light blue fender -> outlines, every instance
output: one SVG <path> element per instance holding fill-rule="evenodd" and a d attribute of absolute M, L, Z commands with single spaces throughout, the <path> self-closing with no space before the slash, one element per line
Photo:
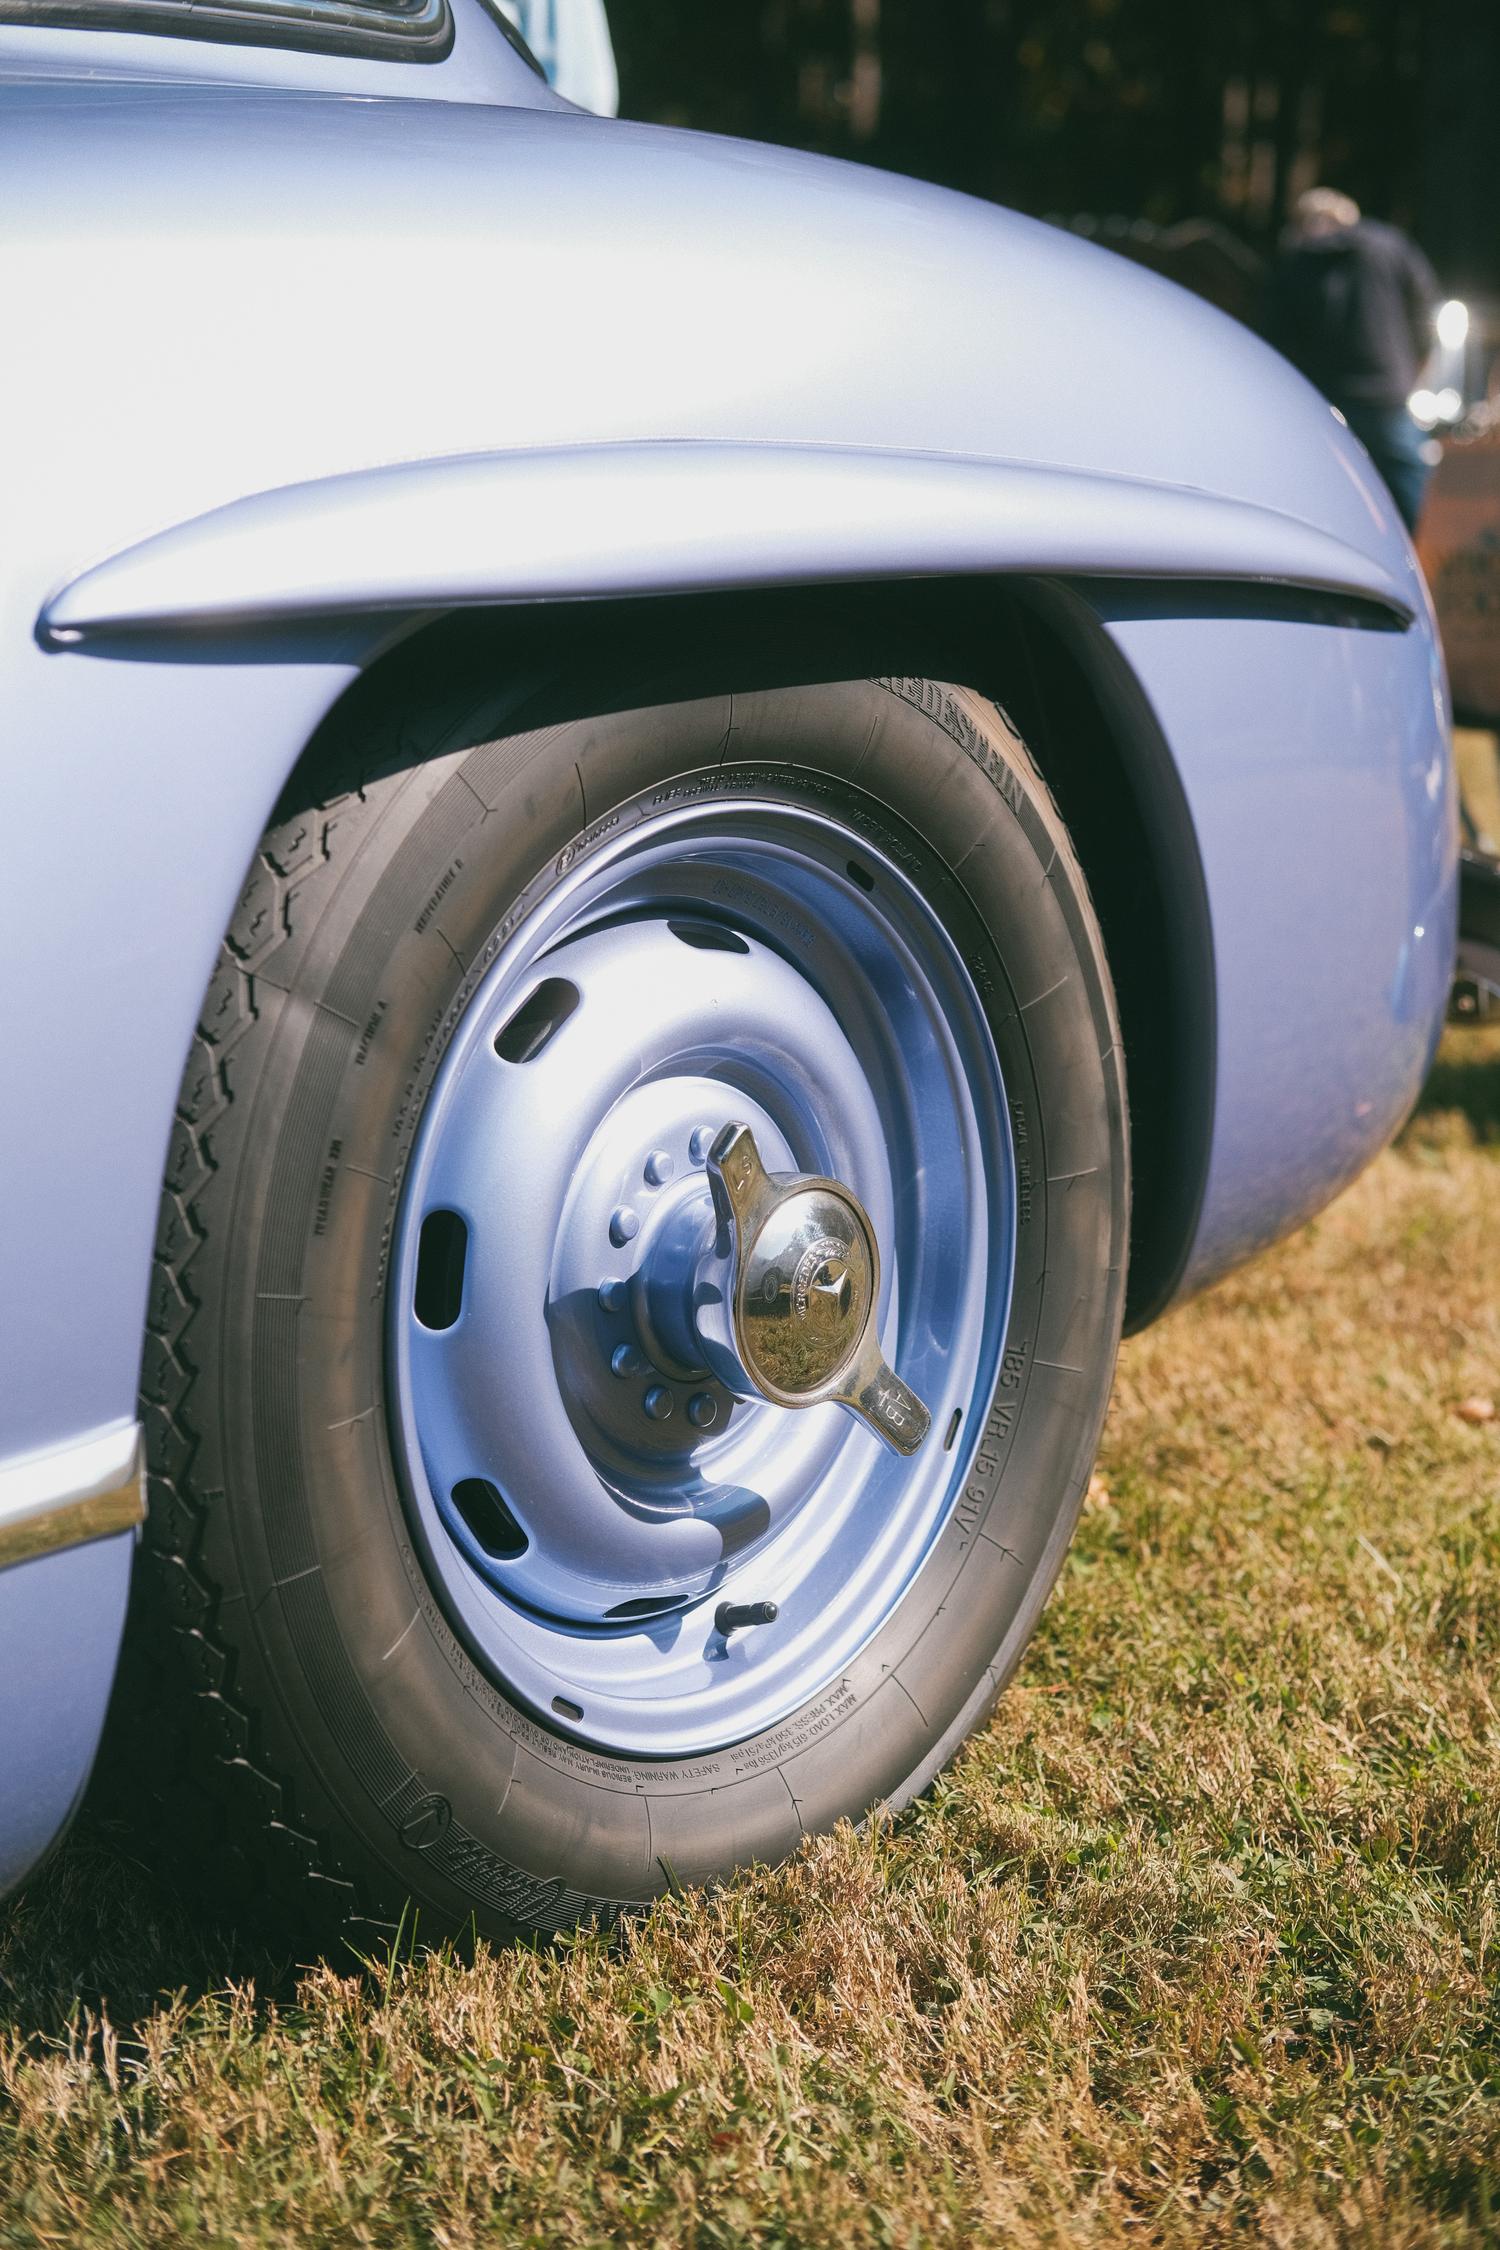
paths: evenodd
<path fill-rule="evenodd" d="M 0 1041 L 18 1093 L 0 1109 L 0 1471 L 87 1450 L 132 1420 L 160 1177 L 179 1076 L 215 951 L 265 819 L 309 735 L 384 642 L 449 604 L 963 572 L 1076 573 L 1192 821 L 1184 847 L 1208 904 L 1215 1013 L 1213 1145 L 1183 1282 L 1195 1284 L 1301 1217 L 1378 1147 L 1414 1090 L 1440 1011 L 1454 864 L 1440 668 L 1416 564 L 1372 467 L 1321 400 L 1242 330 L 1156 279 L 1070 237 L 916 183 L 777 151 L 581 117 L 514 72 L 483 105 L 455 82 L 338 98 L 328 73 L 186 48 L 155 42 L 0 32 L 0 284 L 11 337 L 0 445 L 8 524 L 0 552 Z M 48 1613 L 111 1646 L 126 1540 L 17 1565 L 6 1596 L 49 1575 Z M 1226 615 L 1201 593 L 1205 579 L 1336 592 L 1373 606 L 1393 630 Z"/>
<path fill-rule="evenodd" d="M 1177 615 L 1141 588 L 1095 586 L 1088 596 L 1166 743 L 1172 745 L 1203 869 L 1213 937 L 1214 1117 L 1198 1217 L 1173 1296 L 1179 1299 L 1200 1289 L 1313 1214 L 1356 1175 L 1403 1123 L 1429 1066 L 1451 988 L 1456 932 L 1456 823 L 1445 677 L 1430 629 L 1402 633 L 1256 617 Z M 1138 1148 L 1138 1169 L 1159 1159 Z"/>
<path fill-rule="evenodd" d="M 38 634 L 53 648 L 124 634 L 285 625 L 328 616 L 902 577 L 1028 572 L 1278 584 L 1360 596 L 1409 624 L 1413 591 L 1403 573 L 1292 516 L 1202 491 L 1021 462 L 825 447 L 684 441 L 581 446 L 397 464 L 253 495 L 162 533 L 84 573 L 45 604 Z"/>

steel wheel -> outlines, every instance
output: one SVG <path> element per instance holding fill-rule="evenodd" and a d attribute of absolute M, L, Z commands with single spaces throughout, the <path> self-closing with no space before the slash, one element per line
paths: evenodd
<path fill-rule="evenodd" d="M 900 870 L 837 820 L 806 810 L 725 802 L 647 822 L 558 885 L 509 941 L 464 1012 L 431 1092 L 404 1188 L 389 1294 L 391 1395 L 406 1488 L 432 1573 L 469 1646 L 500 1685 L 553 1727 L 642 1759 L 699 1754 L 766 1729 L 804 1704 L 852 1659 L 896 1605 L 963 1488 L 1004 1336 L 1013 1248 L 1014 1170 L 995 1043 L 952 938 Z M 933 1424 L 909 1454 L 825 1394 L 847 1357 L 864 1272 L 837 1256 L 811 1273 L 812 1313 L 790 1321 L 815 1339 L 811 1405 L 735 1353 L 715 1272 L 733 1254 L 708 1175 L 716 1139 L 743 1126 L 771 1174 L 815 1176 L 863 1220 L 874 1247 L 869 1327 Z M 784 1260 L 779 1285 L 789 1307 L 796 1273 Z"/>

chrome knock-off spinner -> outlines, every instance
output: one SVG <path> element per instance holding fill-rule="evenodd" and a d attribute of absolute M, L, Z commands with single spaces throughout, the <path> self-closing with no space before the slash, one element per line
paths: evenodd
<path fill-rule="evenodd" d="M 834 1401 L 867 1422 L 893 1451 L 908 1455 L 917 1451 L 930 1426 L 930 1411 L 885 1360 L 876 1326 L 880 1272 L 876 1234 L 853 1191 L 830 1179 L 766 1172 L 750 1127 L 737 1121 L 722 1128 L 706 1159 L 722 1240 L 700 1270 L 695 1295 L 697 1331 L 713 1366 L 728 1388 L 793 1409 Z"/>

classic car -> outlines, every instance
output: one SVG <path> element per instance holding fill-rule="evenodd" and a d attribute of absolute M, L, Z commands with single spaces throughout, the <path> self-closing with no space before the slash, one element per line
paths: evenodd
<path fill-rule="evenodd" d="M 548 1931 L 791 1852 L 803 1836 L 922 1792 L 1003 1690 L 1061 1567 L 1093 1463 L 1119 1341 L 1306 1219 L 1377 1153 L 1410 1109 L 1443 1015 L 1453 957 L 1456 848 L 1444 673 L 1420 572 L 1380 480 L 1335 413 L 1248 331 L 1154 275 L 1042 223 L 875 169 L 585 114 L 554 92 L 484 0 L 0 0 L 0 180 L 7 317 L 0 584 L 3 1401 L 0 1405 L 0 1881 L 33 1869 L 80 1799 L 113 1693 L 107 1759 L 140 1791 L 154 1841 L 311 1926 Z"/>

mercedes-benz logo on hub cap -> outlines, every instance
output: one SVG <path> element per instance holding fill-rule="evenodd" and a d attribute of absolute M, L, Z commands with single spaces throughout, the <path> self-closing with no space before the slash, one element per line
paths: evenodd
<path fill-rule="evenodd" d="M 836 1377 L 854 1353 L 865 1328 L 874 1279 L 874 1264 L 865 1221 L 852 1202 L 829 1187 L 818 1185 L 788 1195 L 771 1209 L 747 1246 L 739 1322 L 742 1346 L 752 1373 L 774 1391 L 794 1397 L 822 1389 Z"/>

